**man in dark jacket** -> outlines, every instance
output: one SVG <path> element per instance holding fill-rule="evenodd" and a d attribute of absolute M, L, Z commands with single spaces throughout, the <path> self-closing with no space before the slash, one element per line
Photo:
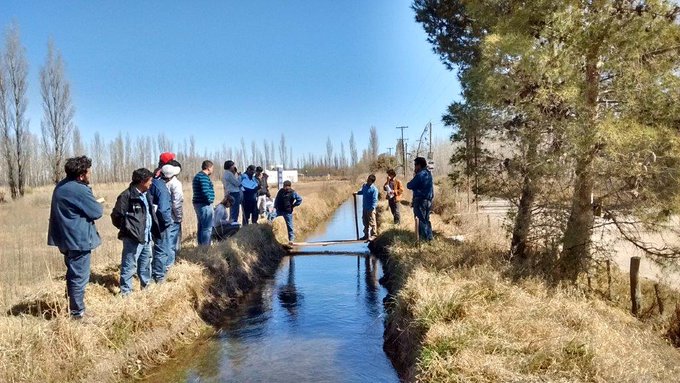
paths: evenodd
<path fill-rule="evenodd" d="M 121 264 L 120 287 L 122 296 L 130 295 L 132 288 L 131 280 L 136 270 L 142 288 L 146 287 L 150 280 L 151 275 L 150 264 L 151 251 L 150 242 L 160 237 L 160 233 L 156 214 L 153 214 L 153 196 L 148 192 L 152 184 L 153 174 L 149 169 L 142 168 L 134 171 L 132 175 L 132 181 L 128 188 L 119 195 L 111 215 L 113 225 L 120 230 L 117 237 L 123 241 L 123 247 Z"/>
<path fill-rule="evenodd" d="M 174 160 L 174 153 L 166 152 L 160 155 L 158 167 L 154 173 L 154 177 L 149 192 L 153 198 L 154 204 L 153 208 L 158 222 L 160 232 L 160 236 L 154 240 L 153 251 L 153 258 L 151 263 L 152 271 L 152 276 L 155 282 L 160 283 L 164 281 L 168 259 L 172 253 L 171 232 L 170 228 L 175 223 L 172 214 L 172 205 L 170 193 L 165 181 L 161 177 L 161 168 L 167 163 Z"/>
<path fill-rule="evenodd" d="M 264 214 L 266 201 L 270 196 L 268 188 L 268 175 L 261 166 L 257 166 L 255 172 L 255 177 L 257 180 L 259 185 L 259 189 L 257 193 L 257 206 L 258 214 L 260 215 Z"/>
<path fill-rule="evenodd" d="M 279 190 L 275 199 L 274 206 L 276 210 L 277 216 L 281 216 L 284 218 L 287 228 L 289 242 L 292 243 L 295 239 L 293 223 L 293 209 L 302 203 L 302 199 L 292 187 L 292 183 L 287 180 L 283 182 L 283 188 Z"/>
<path fill-rule="evenodd" d="M 85 289 L 90 277 L 90 263 L 92 250 L 101 244 L 101 240 L 95 225 L 95 220 L 101 218 L 103 211 L 101 204 L 97 201 L 88 185 L 91 165 L 91 160 L 85 156 L 67 159 L 65 166 L 66 178 L 59 182 L 54 189 L 51 202 L 48 235 L 48 245 L 57 247 L 64 256 L 64 261 L 67 267 L 66 280 L 70 314 L 72 319 L 81 319 L 85 313 L 84 296 Z"/>
<path fill-rule="evenodd" d="M 260 185 L 259 181 L 255 176 L 256 169 L 254 165 L 249 165 L 244 173 L 241 177 L 241 182 L 243 193 L 243 216 L 242 220 L 243 226 L 253 223 L 253 224 L 257 223 L 258 216 L 259 214 L 257 206 L 257 194 L 260 189 Z"/>
<path fill-rule="evenodd" d="M 429 241 L 433 239 L 433 235 L 430 220 L 430 213 L 432 205 L 432 201 L 434 196 L 432 173 L 427 169 L 427 162 L 425 158 L 421 157 L 417 157 L 414 161 L 415 174 L 413 179 L 407 183 L 407 188 L 413 191 L 413 196 L 412 203 L 415 217 L 419 219 L 419 230 L 420 238 L 424 240 Z"/>

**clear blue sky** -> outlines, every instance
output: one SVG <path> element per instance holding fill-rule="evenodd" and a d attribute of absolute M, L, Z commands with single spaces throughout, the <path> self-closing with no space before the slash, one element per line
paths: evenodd
<path fill-rule="evenodd" d="M 296 157 L 305 152 L 325 153 L 326 137 L 331 137 L 337 149 L 341 140 L 347 143 L 352 129 L 360 149 L 367 146 L 369 126 L 377 126 L 382 152 L 395 143 L 399 125 L 408 125 L 410 138 L 415 140 L 428 120 L 436 124 L 436 135 L 445 136 L 450 132 L 441 126 L 440 119 L 446 107 L 460 92 L 454 73 L 447 71 L 432 51 L 421 26 L 416 23 L 408 0 L 222 1 L 0 1 L 0 26 L 5 30 L 13 20 L 18 23 L 30 65 L 29 114 L 31 131 L 39 132 L 41 113 L 38 72 L 45 59 L 48 39 L 52 37 L 64 56 L 76 106 L 76 122 L 87 142 L 98 130 L 107 140 L 118 133 L 153 135 L 164 132 L 178 143 L 193 134 L 200 149 L 216 150 L 224 144 L 237 148 L 243 135 L 249 148 L 251 139 L 265 137 L 277 140 L 284 131 Z"/>

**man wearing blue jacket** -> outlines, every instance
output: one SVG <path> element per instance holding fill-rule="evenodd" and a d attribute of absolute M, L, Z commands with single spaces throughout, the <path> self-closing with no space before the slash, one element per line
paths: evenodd
<path fill-rule="evenodd" d="M 156 283 L 161 283 L 165 280 L 166 266 L 172 251 L 172 234 L 170 229 L 174 222 L 172 214 L 172 205 L 170 193 L 165 181 L 161 178 L 161 168 L 175 157 L 173 153 L 165 152 L 160 155 L 158 167 L 154 173 L 154 177 L 149 192 L 151 195 L 154 203 L 153 208 L 157 219 L 160 232 L 160 236 L 154 239 L 151 267 L 152 269 L 152 277 Z"/>
<path fill-rule="evenodd" d="M 414 161 L 415 174 L 413 179 L 407 183 L 407 188 L 413 191 L 413 195 L 412 204 L 415 216 L 419 221 L 419 230 L 420 238 L 427 241 L 431 241 L 433 237 L 432 229 L 430 221 L 430 213 L 432 205 L 432 201 L 434 196 L 432 173 L 427 169 L 427 162 L 425 158 L 421 157 L 417 157 Z"/>
<path fill-rule="evenodd" d="M 374 174 L 370 174 L 368 177 L 366 182 L 359 191 L 354 194 L 363 195 L 362 208 L 362 218 L 364 229 L 364 235 L 360 240 L 369 240 L 377 235 L 376 214 L 376 209 L 378 201 L 378 195 L 379 193 L 377 187 L 374 185 L 376 178 Z"/>
<path fill-rule="evenodd" d="M 66 178 L 59 182 L 54 189 L 51 202 L 48 235 L 48 245 L 57 247 L 64 256 L 64 261 L 67 267 L 66 280 L 70 314 L 72 319 L 82 319 L 85 312 L 84 296 L 85 288 L 90 278 L 90 263 L 92 250 L 101 245 L 101 240 L 95 225 L 95 221 L 102 217 L 103 209 L 101 205 L 95 198 L 89 186 L 89 178 L 92 162 L 87 156 L 68 158 L 65 165 Z"/>

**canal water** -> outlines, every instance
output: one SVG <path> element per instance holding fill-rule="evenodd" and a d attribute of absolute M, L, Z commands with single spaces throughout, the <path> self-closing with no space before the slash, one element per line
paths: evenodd
<path fill-rule="evenodd" d="M 284 257 L 274 277 L 249 294 L 237 311 L 225 318 L 216 335 L 183 351 L 172 361 L 153 371 L 146 381 L 151 383 L 162 382 L 399 382 L 398 376 L 383 350 L 384 312 L 382 301 L 388 292 L 377 283 L 382 273 L 380 262 L 369 254 L 365 244 L 345 244 L 331 248 L 342 252 L 355 251 L 366 252 L 359 256 L 337 255 L 311 255 Z M 306 240 L 319 241 L 355 238 L 353 206 L 349 201 L 338 209 L 328 224 Z M 329 250 L 331 247 L 305 248 L 310 251 Z"/>

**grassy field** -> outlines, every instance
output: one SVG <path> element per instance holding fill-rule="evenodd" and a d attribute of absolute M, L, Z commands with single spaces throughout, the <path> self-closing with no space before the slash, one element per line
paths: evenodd
<path fill-rule="evenodd" d="M 428 382 L 675 382 L 680 372 L 680 354 L 664 336 L 672 320 L 672 312 L 663 316 L 655 315 L 653 294 L 645 302 L 646 317 L 641 320 L 628 313 L 626 275 L 614 272 L 612 300 L 605 297 L 606 288 L 599 275 L 591 290 L 584 281 L 578 288 L 555 287 L 506 261 L 508 237 L 485 217 L 465 214 L 454 216 L 453 209 L 461 204 L 440 193 L 439 211 L 446 217 L 434 216 L 433 221 L 437 235 L 435 241 L 418 245 L 414 242 L 412 215 L 403 215 L 402 227 L 389 225 L 389 214 L 382 214 L 384 231 L 374 245 L 374 250 L 385 255 L 386 284 L 394 295 L 387 320 L 386 346 L 407 381 Z M 463 244 L 452 240 L 449 234 L 466 234 Z M 646 281 L 646 293 L 650 293 L 651 283 Z"/>

